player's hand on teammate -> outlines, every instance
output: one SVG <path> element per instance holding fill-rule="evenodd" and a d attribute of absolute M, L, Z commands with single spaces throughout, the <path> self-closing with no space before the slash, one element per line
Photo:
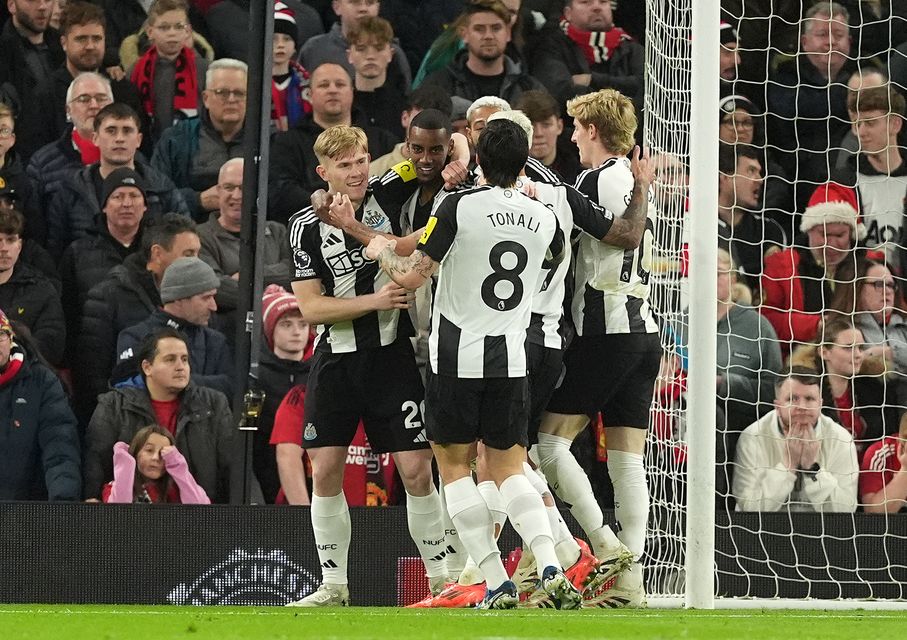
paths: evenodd
<path fill-rule="evenodd" d="M 318 189 L 311 194 L 310 198 L 310 202 L 314 212 L 321 221 L 332 226 L 336 226 L 333 222 L 331 218 L 330 206 L 332 201 L 332 195 L 323 189 Z"/>
<path fill-rule="evenodd" d="M 384 236 L 379 235 L 371 239 L 365 250 L 366 257 L 372 260 L 376 260 L 381 253 L 387 248 L 394 250 L 396 246 L 396 240 L 389 239 Z"/>
<path fill-rule="evenodd" d="M 467 164 L 461 160 L 454 160 L 446 165 L 443 169 L 441 174 L 444 181 L 444 189 L 451 189 L 466 181 L 469 175 Z"/>
<path fill-rule="evenodd" d="M 520 187 L 521 192 L 531 198 L 535 198 L 537 193 L 535 183 L 531 180 L 527 178 L 523 179 L 520 179 L 521 189 Z"/>
<path fill-rule="evenodd" d="M 336 193 L 334 193 L 329 208 L 331 218 L 334 222 L 334 226 L 344 229 L 345 225 L 355 220 L 355 209 L 352 204 L 348 195 Z"/>
<path fill-rule="evenodd" d="M 414 298 L 414 293 L 392 282 L 383 286 L 378 292 L 374 294 L 376 306 L 376 310 L 409 309 L 410 303 Z"/>
<path fill-rule="evenodd" d="M 655 167 L 650 158 L 649 148 L 641 150 L 637 144 L 634 148 L 631 158 L 631 170 L 637 183 L 644 183 L 644 187 L 649 185 L 655 180 Z"/>

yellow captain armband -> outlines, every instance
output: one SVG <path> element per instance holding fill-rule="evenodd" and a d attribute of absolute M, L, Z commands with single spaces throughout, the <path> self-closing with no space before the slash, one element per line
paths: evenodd
<path fill-rule="evenodd" d="M 420 236 L 419 244 L 425 244 L 431 234 L 437 223 L 437 216 L 431 216 L 428 220 L 424 231 L 421 237 Z"/>
<path fill-rule="evenodd" d="M 414 164 L 410 160 L 406 160 L 391 167 L 392 170 L 406 182 L 416 179 L 416 173 Z"/>

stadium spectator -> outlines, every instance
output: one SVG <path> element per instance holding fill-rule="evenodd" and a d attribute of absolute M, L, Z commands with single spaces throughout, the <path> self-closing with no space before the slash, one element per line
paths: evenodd
<path fill-rule="evenodd" d="M 857 504 L 858 463 L 852 436 L 845 428 L 821 413 L 822 397 L 818 371 L 801 367 L 793 367 L 790 372 L 779 378 L 774 399 L 775 409 L 747 428 L 741 435 L 737 446 L 733 482 L 733 496 L 737 499 L 736 511 L 764 511 L 854 512 Z"/>
<path fill-rule="evenodd" d="M 113 480 L 106 485 L 102 492 L 102 501 L 106 503 L 159 503 L 210 504 L 210 500 L 202 487 L 198 485 L 189 470 L 186 460 L 175 446 L 175 438 L 171 432 L 155 424 L 139 429 L 130 443 L 118 442 L 113 445 Z"/>
<path fill-rule="evenodd" d="M 28 221 L 26 217 L 24 224 L 25 229 L 23 233 L 22 244 L 19 260 L 35 268 L 51 280 L 56 288 L 60 290 L 59 274 L 56 266 L 56 262 L 42 245 L 30 233 Z M 12 183 L 5 181 L 2 171 L 0 171 L 0 179 L 4 180 L 4 184 L 0 188 L 0 211 L 9 211 L 14 210 L 19 211 L 20 200 L 18 192 Z"/>
<path fill-rule="evenodd" d="M 343 66 L 350 76 L 354 76 L 354 68 L 348 57 L 347 51 L 350 47 L 349 34 L 351 30 L 365 19 L 378 16 L 380 4 L 379 0 L 334 0 L 331 5 L 338 18 L 328 33 L 310 38 L 300 49 L 299 60 L 306 69 L 312 70 L 327 62 Z M 411 85 L 412 75 L 408 60 L 396 42 L 392 44 L 393 55 L 391 63 L 393 69 L 390 74 L 399 76 L 404 86 L 404 93 L 408 93 Z"/>
<path fill-rule="evenodd" d="M 293 12 L 283 2 L 276 2 L 275 7 L 272 58 L 272 109 L 271 118 L 273 130 L 286 131 L 290 127 L 295 127 L 311 114 L 312 109 L 308 94 L 309 90 L 309 73 L 294 59 L 297 49 L 298 30 Z"/>
<path fill-rule="evenodd" d="M 85 167 L 70 176 L 56 194 L 47 212 L 48 234 L 48 248 L 53 255 L 60 255 L 73 240 L 96 233 L 96 216 L 101 208 L 103 181 L 114 170 L 121 167 L 133 169 L 144 179 L 145 188 L 146 216 L 156 218 L 167 212 L 190 213 L 182 196 L 168 177 L 135 157 L 142 139 L 139 116 L 127 105 L 113 103 L 103 108 L 94 118 L 94 141 L 100 152 L 100 161 Z"/>
<path fill-rule="evenodd" d="M 898 433 L 887 437 L 869 446 L 863 456 L 860 471 L 860 501 L 866 513 L 894 513 L 907 511 L 907 413 L 901 417 Z"/>
<path fill-rule="evenodd" d="M 864 340 L 864 356 L 870 360 L 876 359 L 884 364 L 880 369 L 888 374 L 886 385 L 895 387 L 887 390 L 887 402 L 892 405 L 907 406 L 907 309 L 900 283 L 887 266 L 876 260 L 862 259 L 857 262 L 853 278 L 850 271 L 843 273 L 841 281 L 836 287 L 829 311 L 847 316 L 861 332 Z M 893 422 L 889 421 L 887 429 L 875 434 L 875 438 L 892 432 Z"/>
<path fill-rule="evenodd" d="M 905 112 L 905 100 L 902 94 L 887 85 L 850 92 L 847 104 L 853 130 L 859 141 L 859 153 L 849 159 L 846 175 L 839 176 L 840 183 L 856 187 L 858 200 L 861 204 L 861 221 L 867 229 L 863 242 L 866 247 L 884 252 L 886 262 L 895 273 L 902 274 L 901 257 L 905 228 L 903 220 L 907 195 L 907 165 L 898 142 L 899 135 L 903 128 Z"/>
<path fill-rule="evenodd" d="M 524 91 L 542 89 L 543 85 L 537 79 L 525 72 L 520 65 L 505 54 L 506 45 L 511 40 L 511 22 L 512 14 L 499 0 L 467 3 L 458 33 L 465 46 L 447 66 L 432 73 L 425 78 L 424 84 L 440 86 L 452 96 L 457 96 L 470 100 L 475 100 L 483 96 L 498 96 L 510 102 L 516 99 Z"/>
<path fill-rule="evenodd" d="M 850 122 L 847 112 L 847 81 L 856 66 L 850 58 L 851 48 L 848 11 L 836 2 L 820 2 L 812 6 L 801 21 L 800 52 L 795 58 L 781 62 L 770 74 L 767 91 L 768 127 L 768 143 L 778 151 L 777 158 L 787 174 L 795 180 L 797 211 L 805 204 L 815 186 L 829 180 L 828 150 L 845 136 Z"/>
<path fill-rule="evenodd" d="M 75 418 L 69 406 L 63 386 L 26 334 L 28 329 L 15 328 L 0 307 L 0 427 L 5 435 L 0 472 L 0 500 L 78 500 L 81 496 L 81 478 L 79 442 Z"/>
<path fill-rule="evenodd" d="M 719 99 L 719 140 L 723 143 L 733 145 L 740 144 L 751 145 L 760 150 L 759 160 L 762 167 L 763 185 L 759 206 L 763 216 L 771 218 L 780 224 L 784 233 L 785 241 L 789 243 L 796 234 L 796 224 L 799 220 L 793 197 L 793 188 L 790 180 L 765 146 L 764 119 L 755 104 L 743 95 L 732 94 Z"/>
<path fill-rule="evenodd" d="M 250 0 L 221 0 L 214 3 L 207 12 L 204 19 L 210 34 L 210 39 L 218 58 L 224 57 L 247 61 L 250 41 L 249 35 L 250 11 Z M 294 15 L 297 32 L 295 38 L 297 49 L 312 38 L 324 33 L 324 27 L 318 13 L 310 6 L 311 2 L 304 2 L 300 0 L 281 0 Z"/>
<path fill-rule="evenodd" d="M 582 170 L 576 148 L 570 141 L 570 134 L 566 134 L 560 106 L 548 92 L 540 91 L 526 91 L 515 101 L 513 108 L 525 113 L 533 125 L 532 145 L 530 155 L 554 172 L 558 178 L 569 184 L 573 184 Z"/>
<path fill-rule="evenodd" d="M 121 331 L 117 339 L 117 364 L 111 379 L 113 383 L 132 384 L 132 376 L 140 374 L 141 361 L 137 359 L 139 347 L 145 337 L 165 327 L 176 329 L 184 335 L 192 371 L 191 379 L 194 384 L 219 391 L 231 398 L 233 375 L 232 359 L 224 334 L 207 326 L 210 316 L 217 308 L 215 297 L 220 281 L 210 266 L 197 257 L 183 257 L 177 259 L 165 269 L 160 288 L 161 309 L 157 309 L 143 321 Z"/>
<path fill-rule="evenodd" d="M 719 38 L 720 42 L 719 55 L 719 73 L 721 84 L 721 94 L 733 93 L 734 84 L 738 74 L 738 68 L 741 64 L 741 59 L 738 51 L 739 47 L 739 40 L 737 31 L 732 24 L 722 21 L 719 27 Z"/>
<path fill-rule="evenodd" d="M 41 81 L 63 63 L 65 57 L 60 41 L 60 34 L 49 26 L 52 4 L 49 0 L 8 0 L 7 5 L 11 15 L 0 33 L 0 86 L 8 82 L 7 89 L 12 89 L 14 109 L 20 116 L 36 104 L 36 90 Z M 19 131 L 19 151 L 25 162 L 42 143 L 41 133 L 36 121 L 26 117 Z"/>
<path fill-rule="evenodd" d="M 768 318 L 776 332 L 784 355 L 789 353 L 793 343 L 812 343 L 822 315 L 830 306 L 834 287 L 842 281 L 838 273 L 844 264 L 850 263 L 851 274 L 857 255 L 855 249 L 864 229 L 859 222 L 856 198 L 853 190 L 832 182 L 821 185 L 815 190 L 802 217 L 800 228 L 806 235 L 806 239 L 783 251 L 774 254 L 765 259 L 761 282 L 762 297 L 760 311 Z"/>
<path fill-rule="evenodd" d="M 436 37 L 452 24 L 462 12 L 464 0 L 423 0 L 417 4 L 408 0 L 383 0 L 380 14 L 390 21 L 399 37 L 399 45 L 405 53 L 411 69 L 418 69 Z M 418 86 L 414 81 L 413 86 Z"/>
<path fill-rule="evenodd" d="M 392 150 L 396 141 L 390 132 L 363 124 L 363 114 L 354 114 L 352 110 L 353 94 L 351 78 L 342 66 L 332 63 L 326 63 L 312 70 L 310 97 L 313 109 L 312 117 L 291 130 L 274 135 L 271 146 L 268 200 L 268 218 L 285 224 L 292 214 L 309 205 L 312 192 L 324 188 L 326 184 L 317 172 L 318 160 L 313 151 L 313 145 L 319 134 L 326 129 L 338 125 L 361 125 L 368 138 L 369 156 L 378 157 Z"/>
<path fill-rule="evenodd" d="M 39 217 L 35 223 L 40 227 L 40 234 L 36 236 L 43 242 L 46 237 L 46 215 L 55 196 L 65 182 L 81 168 L 97 163 L 100 159 L 100 150 L 94 142 L 94 118 L 101 109 L 113 102 L 112 89 L 108 79 L 96 73 L 79 74 L 68 86 L 65 101 L 66 119 L 72 124 L 57 140 L 42 147 L 35 152 L 28 163 L 26 172 L 33 186 L 31 210 Z"/>
<path fill-rule="evenodd" d="M 111 172 L 104 181 L 101 215 L 97 217 L 97 235 L 83 237 L 70 244 L 64 252 L 59 267 L 62 283 L 62 302 L 67 324 L 68 352 L 70 365 L 75 351 L 75 341 L 81 322 L 82 310 L 91 288 L 105 279 L 111 270 L 140 249 L 142 225 L 146 208 L 143 180 L 135 171 L 123 166 Z"/>
<path fill-rule="evenodd" d="M 369 17 L 362 20 L 348 32 L 347 39 L 349 44 L 348 57 L 354 68 L 354 95 L 353 108 L 363 112 L 369 125 L 382 128 L 390 132 L 398 139 L 405 138 L 405 131 L 400 125 L 400 115 L 406 106 L 406 89 L 404 79 L 398 74 L 391 73 L 395 68 L 390 66 L 392 56 L 393 28 L 387 20 L 379 17 Z"/>
<path fill-rule="evenodd" d="M 753 147 L 746 145 L 721 145 L 719 149 L 718 228 L 719 244 L 729 251 L 748 285 L 755 286 L 762 272 L 764 259 L 779 252 L 785 244 L 784 232 L 777 222 L 758 213 L 760 206 L 760 194 L 763 183 L 761 160 L 764 156 Z"/>
<path fill-rule="evenodd" d="M 822 374 L 822 412 L 846 429 L 853 437 L 859 460 L 868 445 L 893 432 L 899 419 L 900 409 L 886 398 L 886 387 L 880 375 L 884 371 L 881 359 L 867 356 L 863 334 L 850 317 L 832 317 L 821 326 L 816 345 L 800 347 L 791 354 L 791 363 L 815 369 Z"/>
<path fill-rule="evenodd" d="M 262 302 L 262 329 L 265 340 L 260 351 L 258 374 L 258 385 L 265 394 L 265 398 L 254 439 L 253 468 L 267 502 L 274 502 L 281 487 L 281 476 L 279 472 L 280 452 L 276 458 L 272 445 L 272 434 L 276 424 L 276 416 L 288 392 L 297 385 L 304 385 L 307 380 L 313 346 L 314 335 L 309 324 L 301 315 L 296 297 L 278 285 L 271 284 L 265 290 Z M 295 425 L 297 452 L 301 454 L 303 420 L 301 415 Z M 299 494 L 290 489 L 290 504 L 301 504 Z M 308 505 L 308 493 L 304 503 Z M 289 483 L 295 488 L 299 484 Z M 304 483 L 304 473 L 301 477 Z"/>
<path fill-rule="evenodd" d="M 424 434 L 419 406 L 424 392 L 408 338 L 413 333 L 408 316 L 399 312 L 407 308 L 408 292 L 394 284 L 374 261 L 363 259 L 363 246 L 347 248 L 343 233 L 324 227 L 310 207 L 295 214 L 288 228 L 294 263 L 293 289 L 305 319 L 320 326 L 308 382 L 306 421 L 303 438 L 313 466 L 312 521 L 322 569 L 322 583 L 317 591 L 295 604 L 304 607 L 341 606 L 349 603 L 347 570 L 351 524 L 341 482 L 346 454 L 360 418 L 364 421 L 374 452 L 392 453 L 407 492 L 408 521 L 411 535 L 419 550 L 433 589 L 440 591 L 447 579 L 446 563 L 436 553 L 445 533 L 441 521 L 441 503 L 431 477 L 431 452 Z M 325 177 L 336 200 L 359 214 L 375 233 L 399 232 L 399 213 L 403 204 L 419 186 L 412 166 L 388 174 L 388 180 L 368 182 L 368 143 L 362 129 L 338 125 L 323 132 L 315 141 L 319 174 Z M 409 237 L 410 251 L 417 239 Z"/>
<path fill-rule="evenodd" d="M 105 484 L 113 478 L 113 445 L 119 441 L 132 441 L 138 431 L 149 424 L 158 424 L 174 435 L 177 447 L 185 457 L 191 474 L 213 502 L 227 502 L 229 498 L 230 470 L 233 454 L 233 433 L 232 414 L 226 397 L 220 392 L 192 383 L 189 351 L 183 334 L 170 326 L 145 337 L 137 351 L 144 387 L 133 386 L 111 390 L 100 397 L 87 430 L 84 475 L 84 496 L 89 499 L 100 499 Z"/>
<path fill-rule="evenodd" d="M 527 49 L 530 70 L 559 102 L 563 103 L 574 96 L 609 88 L 615 89 L 633 100 L 638 112 L 642 113 L 644 48 L 622 29 L 614 24 L 611 2 L 607 0 L 567 0 L 562 17 L 549 21 Z"/>
<path fill-rule="evenodd" d="M 146 27 L 150 47 L 127 71 L 131 83 L 137 88 L 141 103 L 141 111 L 150 121 L 150 134 L 152 145 L 160 140 L 163 132 L 178 122 L 199 116 L 208 63 L 203 56 L 197 55 L 191 44 L 192 29 L 188 17 L 188 8 L 184 0 L 155 0 L 149 9 Z"/>
<path fill-rule="evenodd" d="M 151 45 L 147 31 L 147 23 L 141 29 L 125 38 L 119 48 L 120 67 L 127 69 L 132 68 L 140 57 L 145 54 Z M 203 58 L 209 63 L 213 61 L 215 57 L 213 47 L 205 37 L 190 24 L 189 35 L 186 39 L 186 46 L 192 48 L 196 56 Z M 197 3 L 193 1 L 190 5 L 190 13 Z M 194 18 L 190 18 L 190 22 L 195 22 Z"/>
<path fill-rule="evenodd" d="M 852 93 L 866 89 L 888 85 L 890 81 L 884 69 L 873 67 L 866 67 L 853 72 L 848 81 L 848 101 Z M 859 140 L 852 126 L 838 145 L 840 147 L 835 156 L 834 166 L 836 170 L 845 169 L 855 155 L 861 150 Z M 902 126 L 901 137 L 906 133 Z"/>
<path fill-rule="evenodd" d="M 220 280 L 216 298 L 219 316 L 229 320 L 224 325 L 224 331 L 235 331 L 235 314 L 238 302 L 240 257 L 240 234 L 242 214 L 244 160 L 240 157 L 226 161 L 221 168 L 216 188 L 219 205 L 218 210 L 210 214 L 209 220 L 197 228 L 201 243 L 200 257 L 212 268 Z M 264 283 L 290 287 L 290 258 L 286 227 L 278 222 L 266 221 L 264 235 L 257 239 L 257 251 L 260 256 Z"/>
<path fill-rule="evenodd" d="M 108 389 L 108 380 L 117 359 L 116 343 L 121 331 L 142 321 L 161 306 L 159 287 L 166 268 L 179 257 L 198 256 L 200 244 L 194 223 L 186 216 L 170 212 L 144 230 L 141 251 L 126 258 L 121 265 L 113 268 L 106 279 L 92 288 L 83 306 L 81 327 L 76 340 L 76 360 L 79 364 L 79 375 L 74 378 L 77 412 L 80 419 L 86 424 L 96 404 L 98 395 Z"/>
<path fill-rule="evenodd" d="M 450 115 L 452 111 L 452 100 L 441 88 L 432 86 L 426 86 L 413 90 L 407 98 L 407 103 L 400 115 L 400 125 L 404 131 L 408 131 L 411 120 L 420 112 L 427 109 L 435 109 L 446 115 Z M 371 161 L 369 172 L 370 176 L 381 176 L 392 167 L 407 159 L 405 150 L 406 140 L 394 146 L 393 150 Z"/>
<path fill-rule="evenodd" d="M 57 367 L 62 363 L 66 336 L 66 327 L 58 290 L 50 280 L 35 268 L 19 260 L 22 247 L 22 236 L 24 228 L 24 217 L 16 210 L 0 210 L 0 308 L 7 309 L 8 316 L 28 328 L 43 357 Z"/>
<path fill-rule="evenodd" d="M 199 117 L 182 121 L 166 131 L 156 146 L 151 163 L 161 173 L 170 177 L 180 191 L 196 221 L 205 221 L 206 213 L 217 209 L 219 205 L 217 183 L 220 168 L 229 159 L 242 156 L 246 109 L 247 66 L 238 60 L 220 59 L 212 63 L 206 72 L 206 87 L 203 93 L 204 110 Z"/>
<path fill-rule="evenodd" d="M 80 74 L 89 72 L 97 73 L 108 80 L 114 101 L 127 104 L 141 114 L 141 102 L 135 86 L 125 78 L 115 79 L 110 77 L 103 67 L 105 44 L 106 20 L 102 9 L 95 4 L 79 1 L 69 1 L 63 12 L 60 39 L 66 60 L 47 77 L 43 78 L 36 89 L 35 99 L 42 108 L 25 110 L 22 116 L 38 119 L 35 128 L 41 135 L 34 141 L 39 147 L 49 144 L 63 135 L 67 128 L 67 91 L 73 80 Z"/>
<path fill-rule="evenodd" d="M 25 168 L 15 147 L 17 139 L 16 130 L 17 123 L 9 106 L 0 101 L 0 192 L 8 207 L 17 206 L 26 216 L 26 237 L 42 240 L 46 231 L 43 219 L 43 212 L 35 208 L 34 189 L 25 172 Z"/>

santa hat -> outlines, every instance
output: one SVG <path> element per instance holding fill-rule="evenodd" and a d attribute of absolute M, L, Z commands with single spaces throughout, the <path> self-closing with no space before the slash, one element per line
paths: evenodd
<path fill-rule="evenodd" d="M 813 193 L 803 214 L 800 229 L 803 233 L 820 224 L 839 223 L 847 224 L 853 229 L 855 238 L 859 240 L 865 236 L 865 229 L 859 218 L 858 206 L 856 192 L 853 188 L 847 187 L 835 182 L 829 182 L 819 186 Z"/>
<path fill-rule="evenodd" d="M 738 40 L 737 30 L 729 23 L 721 20 L 719 28 L 719 32 L 720 44 L 727 44 L 732 42 L 736 43 Z"/>
<path fill-rule="evenodd" d="M 284 2 L 275 2 L 274 27 L 274 34 L 280 33 L 287 35 L 293 39 L 294 43 L 298 46 L 298 30 L 294 11 L 288 7 Z"/>
<path fill-rule="evenodd" d="M 300 310 L 296 297 L 277 284 L 272 284 L 265 289 L 262 301 L 262 322 L 264 334 L 269 347 L 273 350 L 273 338 L 274 330 L 281 317 L 289 311 Z"/>

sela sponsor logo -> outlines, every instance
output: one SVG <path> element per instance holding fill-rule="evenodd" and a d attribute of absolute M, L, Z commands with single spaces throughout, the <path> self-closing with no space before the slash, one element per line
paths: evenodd
<path fill-rule="evenodd" d="M 236 548 L 229 555 L 226 560 L 210 568 L 192 582 L 178 584 L 167 596 L 167 603 L 177 605 L 243 605 L 280 606 L 300 599 L 313 592 L 319 584 L 318 578 L 305 569 L 291 561 L 283 550 L 266 551 L 261 549 L 251 552 Z"/>
<path fill-rule="evenodd" d="M 359 245 L 359 247 L 330 256 L 325 256 L 325 261 L 335 277 L 340 277 L 354 272 L 364 265 L 372 261 L 365 256 L 365 247 Z"/>

